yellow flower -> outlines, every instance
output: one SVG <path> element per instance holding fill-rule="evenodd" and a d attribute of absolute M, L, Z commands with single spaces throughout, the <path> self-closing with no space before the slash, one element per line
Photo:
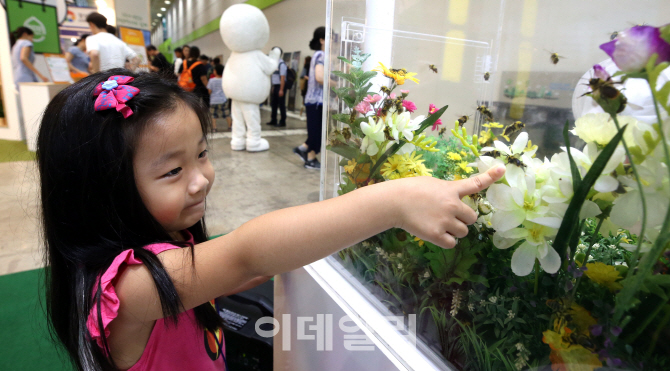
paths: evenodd
<path fill-rule="evenodd" d="M 468 162 L 467 161 L 463 161 L 458 164 L 461 169 L 466 173 L 468 174 L 473 172 L 473 168 L 468 166 Z"/>
<path fill-rule="evenodd" d="M 383 63 L 379 62 L 380 66 L 372 70 L 382 72 L 385 76 L 395 80 L 396 84 L 400 85 L 404 84 L 406 79 L 413 81 L 418 84 L 420 81 L 412 76 L 418 75 L 416 73 L 412 73 L 403 68 L 401 69 L 389 69 L 384 66 Z"/>
<path fill-rule="evenodd" d="M 463 151 L 460 151 L 461 156 L 466 157 L 467 155 L 467 153 L 466 152 L 462 150 Z"/>
<path fill-rule="evenodd" d="M 381 171 L 382 175 L 388 179 L 391 179 L 395 172 L 396 176 L 394 179 L 397 179 L 397 175 L 405 171 L 405 167 L 404 162 L 405 160 L 403 156 L 398 154 L 396 154 L 390 157 L 389 157 L 382 167 Z"/>
<path fill-rule="evenodd" d="M 591 371 L 602 367 L 602 363 L 599 359 L 598 355 L 578 344 L 572 344 L 566 340 L 571 332 L 570 328 L 564 327 L 559 333 L 550 330 L 544 331 L 542 341 L 550 346 L 551 350 L 549 358 L 552 364 L 551 369 L 555 371 L 568 371 L 572 370 Z"/>
<path fill-rule="evenodd" d="M 480 132 L 480 136 L 478 140 L 478 142 L 481 146 L 485 146 L 490 143 L 492 143 L 495 138 L 495 137 L 491 129 L 488 129 L 488 130 Z"/>
<path fill-rule="evenodd" d="M 526 147 L 523 152 L 530 152 L 535 150 L 539 147 L 536 145 L 532 145 L 532 141 L 530 140 L 529 139 Z M 535 157 L 535 154 L 533 154 L 532 157 Z"/>
<path fill-rule="evenodd" d="M 414 241 L 417 241 L 419 246 L 420 246 L 420 247 L 424 245 L 425 242 L 417 237 L 416 238 L 415 236 Z"/>
<path fill-rule="evenodd" d="M 408 169 L 413 169 L 422 164 L 423 164 L 424 160 L 422 159 L 422 155 L 420 154 L 417 155 L 415 151 L 410 153 L 406 153 L 403 157 L 405 166 Z"/>
<path fill-rule="evenodd" d="M 352 174 L 357 164 L 356 160 L 354 159 L 350 160 L 349 160 L 347 165 L 345 167 L 344 165 L 344 169 L 348 174 Z"/>
<path fill-rule="evenodd" d="M 457 154 L 459 153 L 452 152 L 448 152 L 447 155 L 448 158 L 453 161 L 461 161 L 462 159 L 461 155 Z"/>
<path fill-rule="evenodd" d="M 501 128 L 504 126 L 498 122 L 490 122 L 492 123 L 483 124 L 482 126 L 490 129 L 493 128 Z"/>
<path fill-rule="evenodd" d="M 612 292 L 623 289 L 623 287 L 619 282 L 615 282 L 621 278 L 619 271 L 616 270 L 614 266 L 608 265 L 601 262 L 596 262 L 594 263 L 587 263 L 586 266 L 587 269 L 584 273 L 594 282 L 598 284 L 606 287 Z"/>

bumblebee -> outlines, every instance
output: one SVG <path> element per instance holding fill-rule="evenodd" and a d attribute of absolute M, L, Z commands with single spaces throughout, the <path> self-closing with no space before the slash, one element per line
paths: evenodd
<path fill-rule="evenodd" d="M 342 129 L 342 134 L 345 139 L 346 140 L 348 141 L 351 137 L 351 130 L 347 127 L 346 127 Z"/>
<path fill-rule="evenodd" d="M 476 108 L 477 112 L 478 111 L 482 114 L 487 121 L 491 122 L 494 120 L 492 112 L 484 105 L 481 105 Z"/>
<path fill-rule="evenodd" d="M 434 64 L 430 64 L 429 67 L 429 69 L 433 72 L 437 74 L 438 72 L 438 70 Z"/>
<path fill-rule="evenodd" d="M 495 158 L 497 158 L 501 156 L 501 153 L 497 150 L 492 150 L 494 151 L 485 152 L 480 155 L 483 156 L 487 156 Z"/>
<path fill-rule="evenodd" d="M 616 113 L 620 113 L 625 109 L 627 102 L 627 98 L 613 85 L 616 83 L 611 80 L 611 77 L 606 80 L 599 79 L 599 78 L 594 77 L 589 79 L 588 85 L 590 86 L 591 92 L 584 93 L 582 96 L 589 94 L 597 101 L 601 98 L 608 100 L 619 100 L 620 105 Z"/>
<path fill-rule="evenodd" d="M 571 332 L 569 336 L 569 342 L 573 344 L 581 345 L 583 347 L 592 351 L 594 351 L 596 347 L 589 337 L 583 334 L 575 332 Z"/>
<path fill-rule="evenodd" d="M 571 321 L 572 317 L 570 313 L 572 304 L 569 300 L 561 298 L 557 299 L 548 299 L 545 304 L 553 311 L 552 316 L 555 318 L 554 323 L 554 331 L 560 332 L 560 330 L 566 323 Z"/>
<path fill-rule="evenodd" d="M 483 76 L 484 80 L 487 81 L 488 81 L 490 77 L 490 73 L 489 72 L 485 72 Z"/>
<path fill-rule="evenodd" d="M 464 115 L 457 119 L 459 126 L 459 127 L 463 127 L 464 124 L 468 122 L 469 116 Z"/>
<path fill-rule="evenodd" d="M 440 129 L 438 133 L 440 137 L 441 136 L 445 134 L 443 133 L 445 133 L 447 129 L 444 127 Z"/>
<path fill-rule="evenodd" d="M 381 91 L 387 95 L 390 95 L 391 91 L 389 87 L 383 86 L 380 89 Z"/>
<path fill-rule="evenodd" d="M 512 164 L 520 168 L 524 169 L 527 167 L 520 159 L 515 156 L 511 156 L 505 155 L 506 159 L 508 164 Z"/>
<path fill-rule="evenodd" d="M 558 53 L 553 52 L 549 52 L 551 53 L 550 58 L 551 63 L 555 64 L 554 65 L 558 64 L 558 63 L 561 58 L 565 58 L 562 56 L 558 55 Z"/>
<path fill-rule="evenodd" d="M 525 124 L 521 121 L 515 121 L 515 122 L 508 126 L 504 128 L 502 135 L 505 136 L 509 137 L 509 135 L 511 135 L 519 131 L 525 127 Z"/>
<path fill-rule="evenodd" d="M 610 34 L 610 39 L 611 41 L 615 40 L 618 36 L 618 31 L 615 31 Z"/>

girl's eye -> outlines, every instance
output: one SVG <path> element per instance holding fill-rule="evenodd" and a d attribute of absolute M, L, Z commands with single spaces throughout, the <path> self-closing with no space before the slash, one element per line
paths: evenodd
<path fill-rule="evenodd" d="M 172 170 L 164 175 L 166 177 L 172 177 L 178 175 L 179 173 L 182 169 L 183 168 L 179 167 Z"/>
<path fill-rule="evenodd" d="M 208 150 L 206 150 L 202 151 L 199 155 L 199 158 L 203 158 L 207 156 Z"/>

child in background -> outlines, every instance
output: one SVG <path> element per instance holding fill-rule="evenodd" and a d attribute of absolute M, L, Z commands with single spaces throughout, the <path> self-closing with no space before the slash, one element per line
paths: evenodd
<path fill-rule="evenodd" d="M 228 111 L 226 102 L 227 100 L 222 88 L 222 81 L 221 79 L 224 67 L 225 66 L 219 64 L 215 66 L 214 71 L 215 77 L 210 79 L 207 86 L 210 96 L 210 112 L 212 116 L 212 122 L 214 131 L 217 131 L 216 122 L 216 118 L 225 118 L 228 125 L 226 131 L 230 131 L 231 129 L 232 120 Z"/>
<path fill-rule="evenodd" d="M 456 245 L 455 238 L 464 237 L 478 216 L 460 198 L 484 189 L 504 174 L 502 166 L 470 179 L 450 182 L 428 177 L 407 178 L 371 185 L 333 199 L 272 212 L 252 220 L 227 235 L 209 241 L 204 218 L 207 196 L 215 177 L 206 148 L 210 117 L 201 100 L 172 82 L 149 73 L 135 74 L 120 68 L 88 76 L 57 94 L 47 107 L 39 130 L 37 155 L 40 178 L 41 210 L 46 259 L 46 301 L 49 324 L 78 370 L 225 370 L 225 348 L 221 330 L 222 322 L 210 301 L 217 297 L 248 289 L 272 276 L 309 264 L 387 229 L 397 226 L 420 238 L 448 249 Z"/>

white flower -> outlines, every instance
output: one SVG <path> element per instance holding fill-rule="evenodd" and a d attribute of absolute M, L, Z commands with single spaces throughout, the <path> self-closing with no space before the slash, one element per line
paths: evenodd
<path fill-rule="evenodd" d="M 515 316 L 514 312 L 511 309 L 510 311 L 509 309 L 507 318 L 509 319 L 513 319 Z"/>
<path fill-rule="evenodd" d="M 496 210 L 492 217 L 491 222 L 494 229 L 498 231 L 506 231 L 518 226 L 526 220 L 550 226 L 560 225 L 561 219 L 554 217 L 546 217 L 549 207 L 541 205 L 542 197 L 541 190 L 536 189 L 535 177 L 533 173 L 526 173 L 521 169 L 513 165 L 507 165 L 506 178 L 509 185 L 501 184 L 493 184 L 487 191 L 486 198 Z"/>
<path fill-rule="evenodd" d="M 516 347 L 518 351 L 521 351 L 525 349 L 524 345 L 522 343 L 518 343 L 514 346 Z"/>
<path fill-rule="evenodd" d="M 486 304 L 486 301 L 484 300 L 480 300 L 480 306 L 482 306 Z"/>
<path fill-rule="evenodd" d="M 615 124 L 608 113 L 589 113 L 575 120 L 575 129 L 569 131 L 587 143 L 594 142 L 603 146 L 607 144 L 616 135 L 617 131 Z"/>
<path fill-rule="evenodd" d="M 520 155 L 525 153 L 529 156 L 534 155 L 537 149 L 532 150 L 527 152 L 524 152 L 528 142 L 528 133 L 522 131 L 517 137 L 512 145 L 509 147 L 500 141 L 494 141 L 494 147 L 485 147 L 481 149 L 481 153 L 488 152 L 498 150 L 502 154 L 509 156 Z"/>
<path fill-rule="evenodd" d="M 429 278 L 430 276 L 430 275 L 429 271 L 426 271 L 423 276 L 425 278 Z"/>
<path fill-rule="evenodd" d="M 469 295 L 471 296 L 475 295 L 475 291 L 472 289 L 471 288 L 468 292 Z"/>
<path fill-rule="evenodd" d="M 473 312 L 475 308 L 474 305 L 475 304 L 469 304 L 468 306 L 468 310 L 471 312 Z"/>
<path fill-rule="evenodd" d="M 402 258 L 402 253 L 398 253 L 397 256 L 397 258 Z"/>
<path fill-rule="evenodd" d="M 400 262 L 397 266 L 400 271 L 403 267 L 403 266 Z"/>
<path fill-rule="evenodd" d="M 609 245 L 608 248 L 612 249 L 616 249 L 616 246 L 614 245 Z"/>
<path fill-rule="evenodd" d="M 385 137 L 383 130 L 384 126 L 382 119 L 375 123 L 371 116 L 368 123 L 362 122 L 360 127 L 365 136 L 362 141 L 361 150 L 371 156 L 373 156 L 377 154 L 379 150 L 378 146 L 376 142 L 380 142 L 384 141 Z"/>
<path fill-rule="evenodd" d="M 413 140 L 414 134 L 414 130 L 418 129 L 420 122 L 424 119 L 423 115 L 418 117 L 422 120 L 411 120 L 410 112 L 404 112 L 399 114 L 395 112 L 387 115 L 386 120 L 386 124 L 391 131 L 391 134 L 397 144 L 401 138 L 409 141 Z"/>
<path fill-rule="evenodd" d="M 594 247 L 592 248 L 600 248 L 600 244 L 596 243 L 595 242 L 592 246 Z"/>
<path fill-rule="evenodd" d="M 496 302 L 498 298 L 495 296 L 493 296 L 489 298 L 489 301 L 492 303 L 496 303 Z"/>
<path fill-rule="evenodd" d="M 506 248 L 510 247 L 509 242 L 512 241 L 512 244 L 521 239 L 525 239 L 524 243 L 516 249 L 512 257 L 511 267 L 513 272 L 519 276 L 525 276 L 531 273 L 536 259 L 538 259 L 542 268 L 549 273 L 556 273 L 560 267 L 561 260 L 558 254 L 547 240 L 555 236 L 558 227 L 554 228 L 539 224 L 530 222 L 525 222 L 523 228 L 515 228 L 511 230 L 502 232 L 496 232 L 493 239 L 494 244 L 499 248 Z"/>

